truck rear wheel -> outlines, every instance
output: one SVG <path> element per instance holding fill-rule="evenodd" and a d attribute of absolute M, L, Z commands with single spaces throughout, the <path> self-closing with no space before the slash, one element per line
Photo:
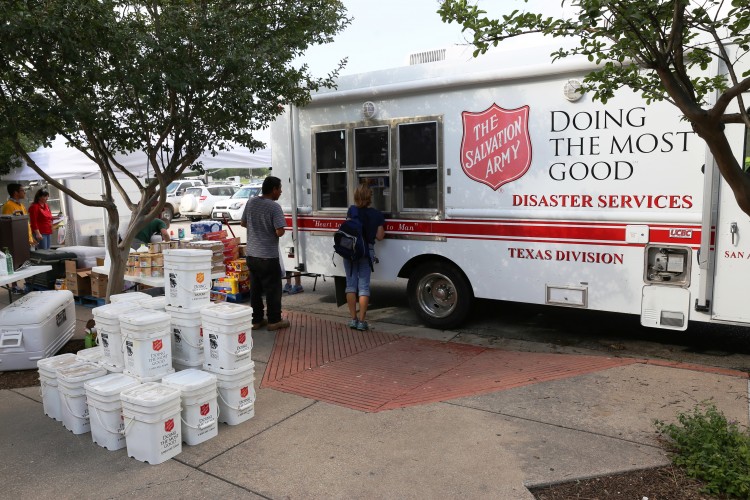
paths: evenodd
<path fill-rule="evenodd" d="M 453 265 L 445 262 L 431 261 L 418 266 L 409 278 L 407 289 L 410 304 L 422 321 L 428 326 L 441 329 L 449 329 L 459 325 L 466 317 L 469 311 L 473 296 L 469 282 L 460 270 Z"/>

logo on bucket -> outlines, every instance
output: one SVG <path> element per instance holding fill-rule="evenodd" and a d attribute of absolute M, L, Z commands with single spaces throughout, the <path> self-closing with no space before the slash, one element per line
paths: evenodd
<path fill-rule="evenodd" d="M 175 343 L 180 344 L 181 342 L 181 333 L 179 329 L 174 329 L 174 335 Z"/>
<path fill-rule="evenodd" d="M 196 280 L 199 284 L 204 282 L 205 278 L 205 277 L 204 273 L 200 272 L 198 273 L 196 273 Z"/>
<path fill-rule="evenodd" d="M 244 344 L 246 340 L 246 332 L 243 332 L 238 335 L 238 343 L 240 344 Z"/>
<path fill-rule="evenodd" d="M 162 339 L 157 339 L 159 340 L 154 340 L 152 343 L 153 350 L 156 351 L 160 351 L 162 348 L 163 347 L 163 343 Z"/>
<path fill-rule="evenodd" d="M 170 419 L 166 421 L 165 420 L 164 426 L 165 432 L 171 432 L 174 428 L 174 419 Z"/>
<path fill-rule="evenodd" d="M 108 348 L 109 347 L 108 336 L 107 334 L 103 333 L 102 332 L 101 337 L 102 343 L 104 348 Z"/>
<path fill-rule="evenodd" d="M 126 350 L 128 358 L 133 356 L 133 345 L 132 341 L 126 341 Z"/>
<path fill-rule="evenodd" d="M 462 112 L 463 134 L 460 159 L 463 170 L 468 177 L 478 182 L 483 183 L 496 190 L 504 184 L 516 180 L 524 175 L 531 165 L 532 153 L 531 142 L 528 127 L 529 105 L 507 111 L 494 103 L 483 112 Z"/>
<path fill-rule="evenodd" d="M 249 392 L 248 387 L 246 386 L 244 387 L 242 387 L 240 391 L 240 394 L 242 398 L 246 398 L 248 396 Z"/>
<path fill-rule="evenodd" d="M 210 406 L 209 403 L 205 403 L 207 404 L 202 404 L 200 407 L 200 412 L 201 416 L 204 416 L 208 414 L 210 410 Z"/>

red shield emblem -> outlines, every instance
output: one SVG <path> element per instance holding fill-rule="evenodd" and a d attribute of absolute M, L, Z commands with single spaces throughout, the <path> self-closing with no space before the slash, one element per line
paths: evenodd
<path fill-rule="evenodd" d="M 466 111 L 462 112 L 463 128 L 463 136 L 461 148 L 461 164 L 464 172 L 469 178 L 487 185 L 496 190 L 501 186 L 522 177 L 530 168 L 532 156 L 531 142 L 528 128 L 529 106 L 524 106 L 511 110 L 506 110 L 493 103 L 486 111 L 475 113 Z"/>
<path fill-rule="evenodd" d="M 248 387 L 246 386 L 242 388 L 241 387 L 240 394 L 242 398 L 246 398 L 248 396 L 249 392 Z"/>
<path fill-rule="evenodd" d="M 196 282 L 200 284 L 204 282 L 205 278 L 205 274 L 201 272 L 197 273 L 196 274 Z"/>
<path fill-rule="evenodd" d="M 238 343 L 240 344 L 244 344 L 246 340 L 246 332 L 243 332 L 238 335 Z"/>
<path fill-rule="evenodd" d="M 160 339 L 158 340 L 154 340 L 152 343 L 152 347 L 154 351 L 159 351 L 162 349 L 163 345 L 163 341 Z"/>
<path fill-rule="evenodd" d="M 204 416 L 208 414 L 210 410 L 210 406 L 209 403 L 205 403 L 207 404 L 202 404 L 200 407 L 200 412 L 201 416 Z"/>
<path fill-rule="evenodd" d="M 164 427 L 166 432 L 171 432 L 174 428 L 174 419 L 170 419 L 166 421 L 165 420 Z"/>

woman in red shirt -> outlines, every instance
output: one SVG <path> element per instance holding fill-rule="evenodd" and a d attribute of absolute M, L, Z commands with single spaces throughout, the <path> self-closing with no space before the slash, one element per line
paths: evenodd
<path fill-rule="evenodd" d="M 33 236 L 37 242 L 37 249 L 49 249 L 51 245 L 52 223 L 53 218 L 49 206 L 46 204 L 49 197 L 49 193 L 46 189 L 41 189 L 36 192 L 33 203 L 29 206 L 29 212 L 30 224 Z"/>

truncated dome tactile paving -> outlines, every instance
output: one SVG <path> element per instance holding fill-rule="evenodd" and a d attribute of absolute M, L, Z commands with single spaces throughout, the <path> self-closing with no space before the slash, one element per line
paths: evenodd
<path fill-rule="evenodd" d="M 398 336 L 373 330 L 362 332 L 351 330 L 344 324 L 301 313 L 289 312 L 290 327 L 276 332 L 274 347 L 265 372 L 261 386 L 367 412 L 375 412 L 441 401 L 575 376 L 644 361 L 638 359 L 509 351 L 470 345 Z"/>

